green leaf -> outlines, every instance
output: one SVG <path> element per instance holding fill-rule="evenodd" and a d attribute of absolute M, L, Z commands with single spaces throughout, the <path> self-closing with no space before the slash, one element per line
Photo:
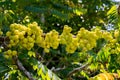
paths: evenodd
<path fill-rule="evenodd" d="M 48 69 L 48 74 L 51 79 L 53 75 L 53 72 L 52 71 Z"/>
<path fill-rule="evenodd" d="M 1 65 L 0 66 L 0 73 L 7 72 L 5 71 L 9 70 L 9 68 L 5 66 Z"/>
<path fill-rule="evenodd" d="M 27 6 L 26 5 L 25 10 L 37 13 L 43 13 L 47 12 L 47 9 L 45 8 L 41 8 L 35 7 Z"/>
<path fill-rule="evenodd" d="M 93 63 L 88 67 L 92 70 L 96 70 L 98 68 L 99 64 L 96 62 L 94 63 Z"/>
<path fill-rule="evenodd" d="M 4 14 L 2 13 L 0 13 L 0 26 L 2 25 L 2 21 L 4 20 Z M 1 28 L 2 27 L 0 27 L 0 28 Z"/>
<path fill-rule="evenodd" d="M 60 78 L 55 75 L 57 74 L 53 74 L 52 79 L 53 80 L 62 80 Z"/>
<path fill-rule="evenodd" d="M 42 68 L 40 68 L 37 72 L 37 73 L 39 77 L 42 73 Z"/>
<path fill-rule="evenodd" d="M 41 76 L 42 80 L 52 80 L 50 79 L 55 80 L 61 80 L 59 77 L 50 70 L 44 65 L 41 63 L 39 61 L 37 66 L 38 66 L 37 72 L 38 76 Z M 36 68 L 36 65 L 35 66 Z"/>
<path fill-rule="evenodd" d="M 114 12 L 117 13 L 117 6 L 115 5 L 111 7 L 111 8 L 107 13 L 107 15 L 113 14 Z"/>
<path fill-rule="evenodd" d="M 52 15 L 58 18 L 65 19 L 66 21 L 69 17 L 68 16 L 68 14 L 62 13 L 60 11 L 53 9 L 50 10 L 50 11 Z"/>
<path fill-rule="evenodd" d="M 38 66 L 37 65 L 33 65 L 33 70 L 37 70 L 38 68 Z"/>
<path fill-rule="evenodd" d="M 83 15 L 83 12 L 80 10 L 76 9 L 72 11 L 74 12 L 74 13 L 79 16 Z"/>
<path fill-rule="evenodd" d="M 103 48 L 97 55 L 96 59 L 98 60 L 96 61 L 107 62 L 105 61 L 109 62 L 108 59 L 109 61 L 110 51 L 109 53 L 109 48 Z"/>
<path fill-rule="evenodd" d="M 109 23 L 114 23 L 118 22 L 118 17 L 117 6 L 115 5 L 111 7 L 111 9 L 107 12 L 107 16 L 109 20 Z"/>
<path fill-rule="evenodd" d="M 51 80 L 50 76 L 49 75 L 47 71 L 46 76 L 46 80 Z"/>
<path fill-rule="evenodd" d="M 82 70 L 80 73 L 80 74 L 88 79 L 89 78 L 87 74 Z"/>
<path fill-rule="evenodd" d="M 118 75 L 120 78 L 120 70 L 117 70 Z"/>

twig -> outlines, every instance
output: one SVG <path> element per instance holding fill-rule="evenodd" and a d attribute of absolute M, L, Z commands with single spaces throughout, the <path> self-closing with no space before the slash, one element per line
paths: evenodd
<path fill-rule="evenodd" d="M 50 62 L 51 62 L 53 58 L 51 58 L 47 61 L 46 66 L 48 66 Z"/>
<path fill-rule="evenodd" d="M 25 75 L 25 77 L 26 75 L 28 79 L 31 80 L 35 80 L 30 73 L 30 72 L 27 71 L 22 64 L 16 56 L 14 59 L 15 60 L 17 65 L 20 71 L 21 70 Z"/>
<path fill-rule="evenodd" d="M 53 66 L 51 70 L 54 72 L 55 72 L 65 69 L 65 66 L 61 67 L 63 68 L 56 68 L 55 70 L 55 66 L 54 68 Z"/>
<path fill-rule="evenodd" d="M 74 69 L 68 73 L 67 77 L 69 77 L 73 74 L 79 71 L 80 71 L 89 65 L 89 63 L 87 63 L 82 66 Z"/>

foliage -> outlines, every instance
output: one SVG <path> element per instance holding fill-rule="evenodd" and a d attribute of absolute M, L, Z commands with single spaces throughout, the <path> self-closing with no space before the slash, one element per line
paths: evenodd
<path fill-rule="evenodd" d="M 73 32 L 75 32 L 79 30 L 79 28 L 84 27 L 87 29 L 90 29 L 95 26 L 100 26 L 104 29 L 106 29 L 106 25 L 108 25 L 107 13 L 108 11 L 114 3 L 112 1 L 108 0 L 104 1 L 98 0 L 97 1 L 91 0 L 93 1 L 85 0 L 61 0 L 63 1 L 55 0 L 28 0 L 30 1 L 26 0 L 2 0 L 0 3 L 1 12 L 3 16 L 1 18 L 3 26 L 8 26 L 12 23 L 16 22 L 17 23 L 23 23 L 25 24 L 31 22 L 36 21 L 40 24 L 42 25 L 41 28 L 47 32 L 53 29 L 53 28 L 61 32 L 61 31 L 63 28 L 64 24 L 71 26 L 73 28 Z M 90 4 L 92 5 L 89 5 Z"/>
<path fill-rule="evenodd" d="M 16 61 L 13 61 L 17 59 L 25 62 L 22 63 L 27 67 L 27 70 L 31 72 L 33 76 L 35 76 L 36 80 L 40 75 L 43 80 L 47 79 L 51 79 L 54 78 L 55 75 L 49 70 L 44 66 L 40 64 L 42 63 L 40 62 L 45 61 L 44 63 L 45 65 L 46 63 L 48 67 L 52 66 L 56 67 L 59 67 L 63 65 L 66 67 L 68 66 L 69 67 L 67 63 L 66 65 L 66 61 L 69 62 L 69 66 L 70 65 L 74 68 L 76 67 L 81 60 L 81 59 L 75 60 L 72 59 L 77 56 L 72 56 L 76 54 L 79 55 L 87 54 L 84 56 L 89 59 L 82 59 L 85 64 L 86 62 L 90 64 L 91 65 L 87 68 L 91 70 L 90 71 L 94 71 L 94 70 L 98 69 L 102 71 L 109 71 L 113 70 L 117 71 L 118 69 L 119 68 L 110 69 L 110 70 L 108 69 L 117 65 L 109 65 L 114 62 L 112 60 L 112 55 L 119 55 L 118 53 L 120 52 L 119 47 L 119 39 L 118 41 L 120 31 L 115 31 L 109 32 L 105 30 L 101 30 L 98 28 L 92 29 L 94 30 L 89 31 L 83 28 L 80 29 L 76 35 L 74 35 L 71 33 L 72 29 L 66 25 L 65 25 L 62 33 L 58 35 L 58 32 L 54 30 L 51 31 L 45 34 L 44 33 L 42 29 L 40 28 L 36 22 L 34 22 L 32 23 L 27 25 L 27 26 L 15 23 L 10 25 L 10 29 L 7 33 L 6 31 L 6 36 L 8 40 L 7 45 L 5 45 L 7 48 L 4 47 L 2 53 L 5 58 L 11 62 L 6 66 L 11 66 L 15 72 L 11 72 L 15 74 L 18 70 L 19 73 L 17 73 L 22 75 L 24 74 L 20 73 L 19 69 L 22 70 Z M 50 52 L 51 54 L 50 58 L 55 58 L 56 55 L 60 55 L 61 56 L 58 62 L 57 61 L 58 66 L 56 65 L 54 61 L 49 61 L 46 56 L 45 58 L 47 60 L 44 60 L 36 61 L 40 59 L 38 58 L 42 58 L 45 57 L 41 55 L 45 54 L 43 55 L 50 55 Z M 96 45 L 100 43 L 96 42 L 100 40 L 103 39 L 103 41 L 99 44 L 103 44 L 103 45 L 100 50 L 97 50 L 98 45 Z M 60 50 L 59 52 L 61 46 L 64 46 L 64 50 L 66 50 L 62 53 Z M 87 73 L 83 71 L 81 75 L 86 75 L 91 73 L 88 71 Z M 61 59 L 65 59 L 65 56 L 66 58 L 63 63 L 63 60 Z M 59 74 L 60 76 L 62 72 L 60 72 Z M 69 74 L 71 73 L 67 73 L 69 78 Z M 54 50 L 56 52 L 52 53 Z M 18 68 L 15 67 L 19 66 L 18 67 Z M 27 66 L 30 65 L 29 67 Z M 68 54 L 68 58 L 67 56 Z M 16 62 L 16 66 L 15 64 Z"/>
<path fill-rule="evenodd" d="M 13 80 L 54 80 L 71 80 L 76 79 L 74 80 L 87 79 L 93 80 L 100 79 L 109 79 L 119 78 L 120 70 L 119 71 L 120 64 L 119 59 L 120 61 L 120 42 L 119 15 L 117 11 L 117 7 L 112 1 L 108 0 L 103 1 L 99 0 L 60 0 L 62 1 L 54 0 L 1 0 L 0 3 L 0 66 L 0 80 L 8 80 L 6 79 Z"/>

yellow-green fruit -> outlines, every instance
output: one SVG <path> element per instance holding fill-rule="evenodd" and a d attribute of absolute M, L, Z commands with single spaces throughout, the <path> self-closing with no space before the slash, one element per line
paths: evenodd
<path fill-rule="evenodd" d="M 9 60 L 10 56 L 5 54 L 4 56 L 7 60 L 8 58 Z"/>
<path fill-rule="evenodd" d="M 29 42 L 28 41 L 27 38 L 24 38 L 22 42 L 25 43 Z"/>
<path fill-rule="evenodd" d="M 25 43 L 21 45 L 26 48 L 27 46 L 27 44 Z"/>
<path fill-rule="evenodd" d="M 63 31 L 64 32 L 68 32 L 68 33 L 72 31 L 72 28 L 67 25 L 65 25 Z"/>
<path fill-rule="evenodd" d="M 14 30 L 13 34 L 18 35 L 19 35 L 20 31 L 19 33 L 19 30 Z"/>
<path fill-rule="evenodd" d="M 53 49 L 57 49 L 59 44 L 58 42 L 55 42 L 51 44 L 51 46 Z"/>
<path fill-rule="evenodd" d="M 29 28 L 27 28 L 27 31 L 26 31 L 29 37 L 30 36 L 32 35 L 32 30 Z"/>
<path fill-rule="evenodd" d="M 19 35 L 14 35 L 12 38 L 15 40 L 19 39 Z"/>
<path fill-rule="evenodd" d="M 35 35 L 33 33 L 32 38 L 35 39 Z"/>
<path fill-rule="evenodd" d="M 29 42 L 33 42 L 34 44 L 34 39 L 31 37 L 27 37 L 27 38 Z"/>
<path fill-rule="evenodd" d="M 31 49 L 34 45 L 34 43 L 29 43 L 30 44 L 28 44 L 30 48 L 31 46 Z"/>
<path fill-rule="evenodd" d="M 35 52 L 29 51 L 28 54 L 31 58 L 32 56 L 35 57 Z"/>
<path fill-rule="evenodd" d="M 0 48 L 0 52 L 2 52 L 2 48 Z"/>
<path fill-rule="evenodd" d="M 49 53 L 49 49 L 45 48 L 44 47 L 44 52 Z"/>
<path fill-rule="evenodd" d="M 4 32 L 0 31 L 0 35 L 4 34 L 2 33 Z"/>
<path fill-rule="evenodd" d="M 22 32 L 19 33 L 19 37 L 22 41 L 24 38 L 24 33 Z"/>
<path fill-rule="evenodd" d="M 116 39 L 119 35 L 119 31 L 117 30 L 115 30 L 114 35 L 114 36 Z"/>
<path fill-rule="evenodd" d="M 10 40 L 10 44 L 14 44 L 14 41 L 12 40 Z"/>
<path fill-rule="evenodd" d="M 10 36 L 11 34 L 11 32 L 9 30 L 6 34 L 6 36 Z"/>
<path fill-rule="evenodd" d="M 11 55 L 12 51 L 10 50 L 9 49 L 6 53 L 9 55 Z"/>
<path fill-rule="evenodd" d="M 12 56 L 13 56 L 17 55 L 17 51 L 13 50 L 15 51 L 12 51 Z"/>

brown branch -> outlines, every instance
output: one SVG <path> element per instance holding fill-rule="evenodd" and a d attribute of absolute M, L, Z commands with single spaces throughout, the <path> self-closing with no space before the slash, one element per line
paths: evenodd
<path fill-rule="evenodd" d="M 52 66 L 51 71 L 55 72 L 65 69 L 65 66 L 64 66 L 60 68 L 56 68 L 56 70 L 54 66 L 53 68 Z"/>
<path fill-rule="evenodd" d="M 35 80 L 30 73 L 30 72 L 27 71 L 22 64 L 16 56 L 14 59 L 16 63 L 16 64 L 18 67 L 20 71 L 22 71 L 29 80 Z"/>
<path fill-rule="evenodd" d="M 80 71 L 89 65 L 89 63 L 87 63 L 82 66 L 74 69 L 68 73 L 67 77 L 73 76 L 71 75 L 79 71 Z"/>
<path fill-rule="evenodd" d="M 53 58 L 51 58 L 47 61 L 46 66 L 48 66 L 49 65 Z"/>

